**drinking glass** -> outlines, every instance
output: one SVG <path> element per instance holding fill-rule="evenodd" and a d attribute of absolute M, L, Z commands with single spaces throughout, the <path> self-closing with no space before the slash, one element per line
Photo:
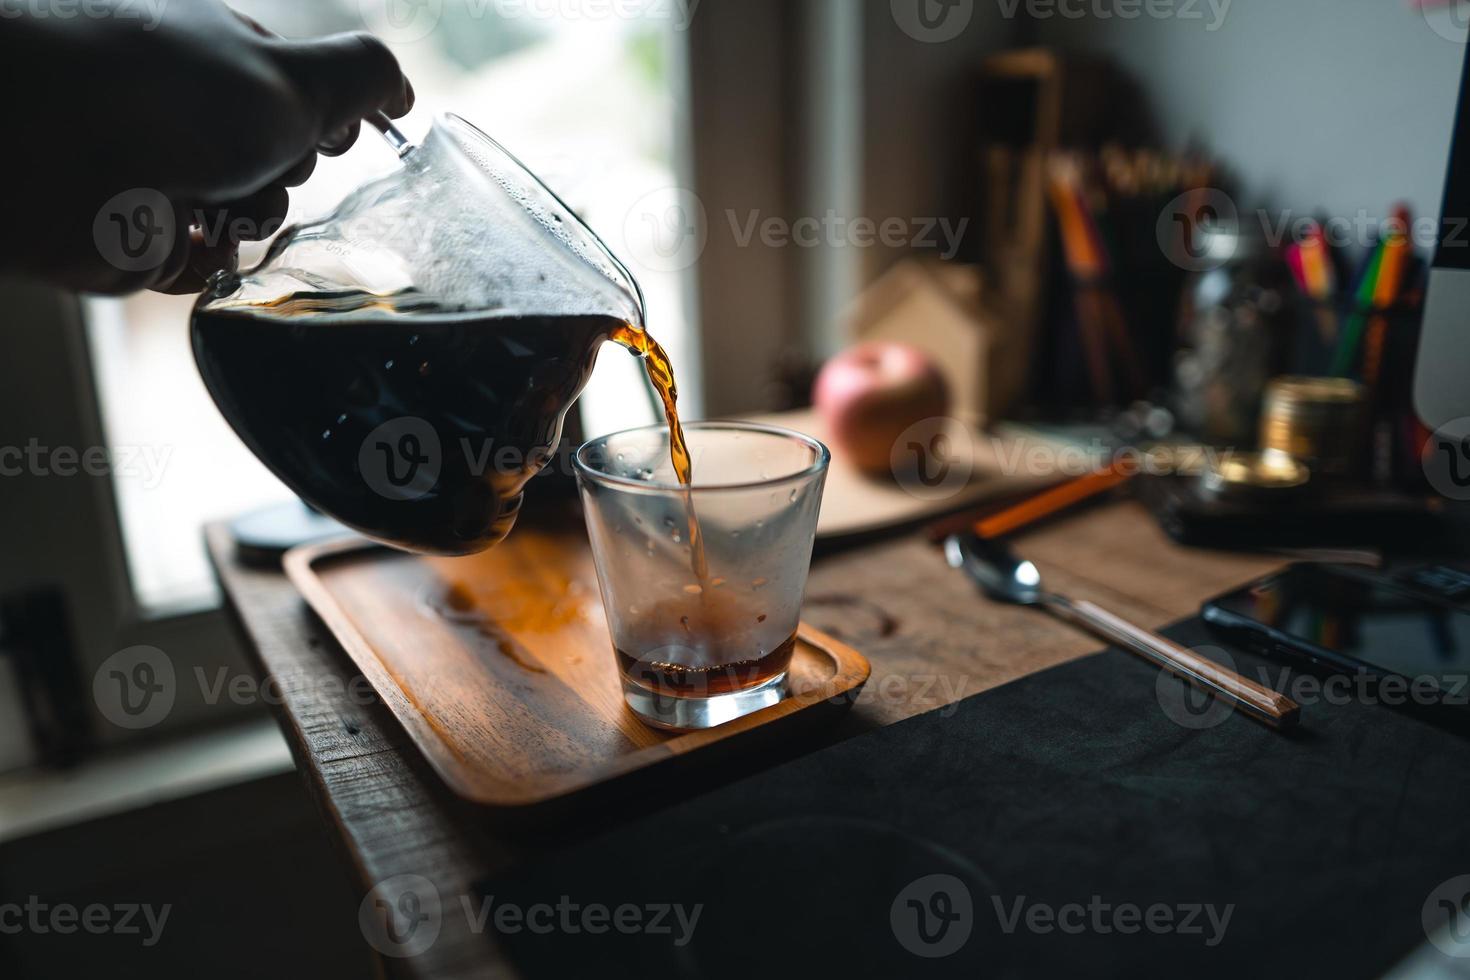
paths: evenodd
<path fill-rule="evenodd" d="M 626 703 L 644 722 L 658 728 L 685 731 L 710 728 L 779 702 L 785 696 L 830 453 L 820 442 L 799 433 L 770 426 L 729 422 L 687 424 L 684 429 L 693 466 L 693 485 L 680 485 L 670 460 L 670 431 L 663 425 L 617 433 L 587 443 L 574 456 L 588 529 Z"/>

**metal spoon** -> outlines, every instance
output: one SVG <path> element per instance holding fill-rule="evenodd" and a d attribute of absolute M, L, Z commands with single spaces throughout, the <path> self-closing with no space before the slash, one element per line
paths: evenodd
<path fill-rule="evenodd" d="M 1213 694 L 1273 728 L 1284 729 L 1296 725 L 1301 710 L 1295 702 L 1157 634 L 1137 626 L 1089 602 L 1075 600 L 1043 590 L 1040 572 L 1032 562 L 1018 559 L 1003 541 L 983 539 L 972 533 L 950 536 L 944 547 L 950 566 L 965 570 L 991 598 L 1018 605 L 1039 607 L 1112 643 L 1125 648 L 1180 677 L 1198 689 Z"/>

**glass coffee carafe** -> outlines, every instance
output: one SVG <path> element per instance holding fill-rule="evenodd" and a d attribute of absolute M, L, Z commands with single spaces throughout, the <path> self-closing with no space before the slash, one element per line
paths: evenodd
<path fill-rule="evenodd" d="M 514 522 L 527 482 L 554 457 L 566 414 L 589 380 L 600 346 L 609 338 L 647 354 L 643 302 L 635 280 L 591 230 L 514 157 L 464 119 L 443 114 L 420 145 L 403 153 L 403 167 L 352 192 L 329 216 L 282 232 L 260 264 L 246 273 L 219 273 L 193 310 L 192 341 L 201 376 L 223 414 L 250 449 L 307 503 L 373 539 L 408 550 L 450 555 L 476 553 L 504 539 Z"/>

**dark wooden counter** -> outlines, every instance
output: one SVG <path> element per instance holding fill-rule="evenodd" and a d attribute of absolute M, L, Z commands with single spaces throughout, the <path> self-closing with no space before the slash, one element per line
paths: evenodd
<path fill-rule="evenodd" d="M 379 881 L 414 874 L 433 881 L 445 905 L 441 932 L 429 950 L 409 960 L 381 960 L 386 975 L 445 978 L 514 974 L 491 937 L 474 932 L 459 900 L 477 901 L 472 884 L 496 869 L 613 828 L 616 822 L 785 759 L 770 755 L 670 786 L 664 795 L 630 802 L 626 812 L 591 814 L 584 825 L 527 828 L 492 825 L 484 813 L 450 795 L 415 751 L 386 708 L 365 693 L 351 663 L 281 574 L 245 567 L 236 561 L 226 527 L 208 528 L 209 549 L 228 601 L 261 673 L 272 677 L 282 694 L 277 716 L 302 774 L 352 867 L 363 896 Z M 919 535 L 907 534 L 821 556 L 813 565 L 805 619 L 861 649 L 872 662 L 873 675 L 852 713 L 834 730 L 789 750 L 789 757 L 810 751 L 827 742 L 901 720 L 1095 651 L 1100 643 L 1038 613 L 989 603 Z M 1036 561 L 1054 589 L 1102 604 L 1144 625 L 1157 626 L 1194 614 L 1201 602 L 1282 564 L 1277 559 L 1193 551 L 1171 544 L 1138 504 L 1107 504 L 1048 525 L 1019 539 L 1017 550 Z"/>

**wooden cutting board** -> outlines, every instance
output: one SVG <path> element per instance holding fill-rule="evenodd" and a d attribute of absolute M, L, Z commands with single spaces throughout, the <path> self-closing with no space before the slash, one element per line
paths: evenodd
<path fill-rule="evenodd" d="M 678 760 L 706 762 L 800 723 L 818 721 L 849 707 L 870 673 L 863 655 L 815 629 L 802 625 L 790 672 L 790 699 L 707 732 L 672 734 L 647 728 L 625 707 L 584 527 L 573 518 L 560 528 L 519 526 L 506 542 L 479 556 L 458 560 L 403 554 L 353 538 L 297 548 L 285 557 L 287 574 L 446 783 L 459 795 L 488 807 L 521 810 L 564 804 L 627 776 Z"/>

